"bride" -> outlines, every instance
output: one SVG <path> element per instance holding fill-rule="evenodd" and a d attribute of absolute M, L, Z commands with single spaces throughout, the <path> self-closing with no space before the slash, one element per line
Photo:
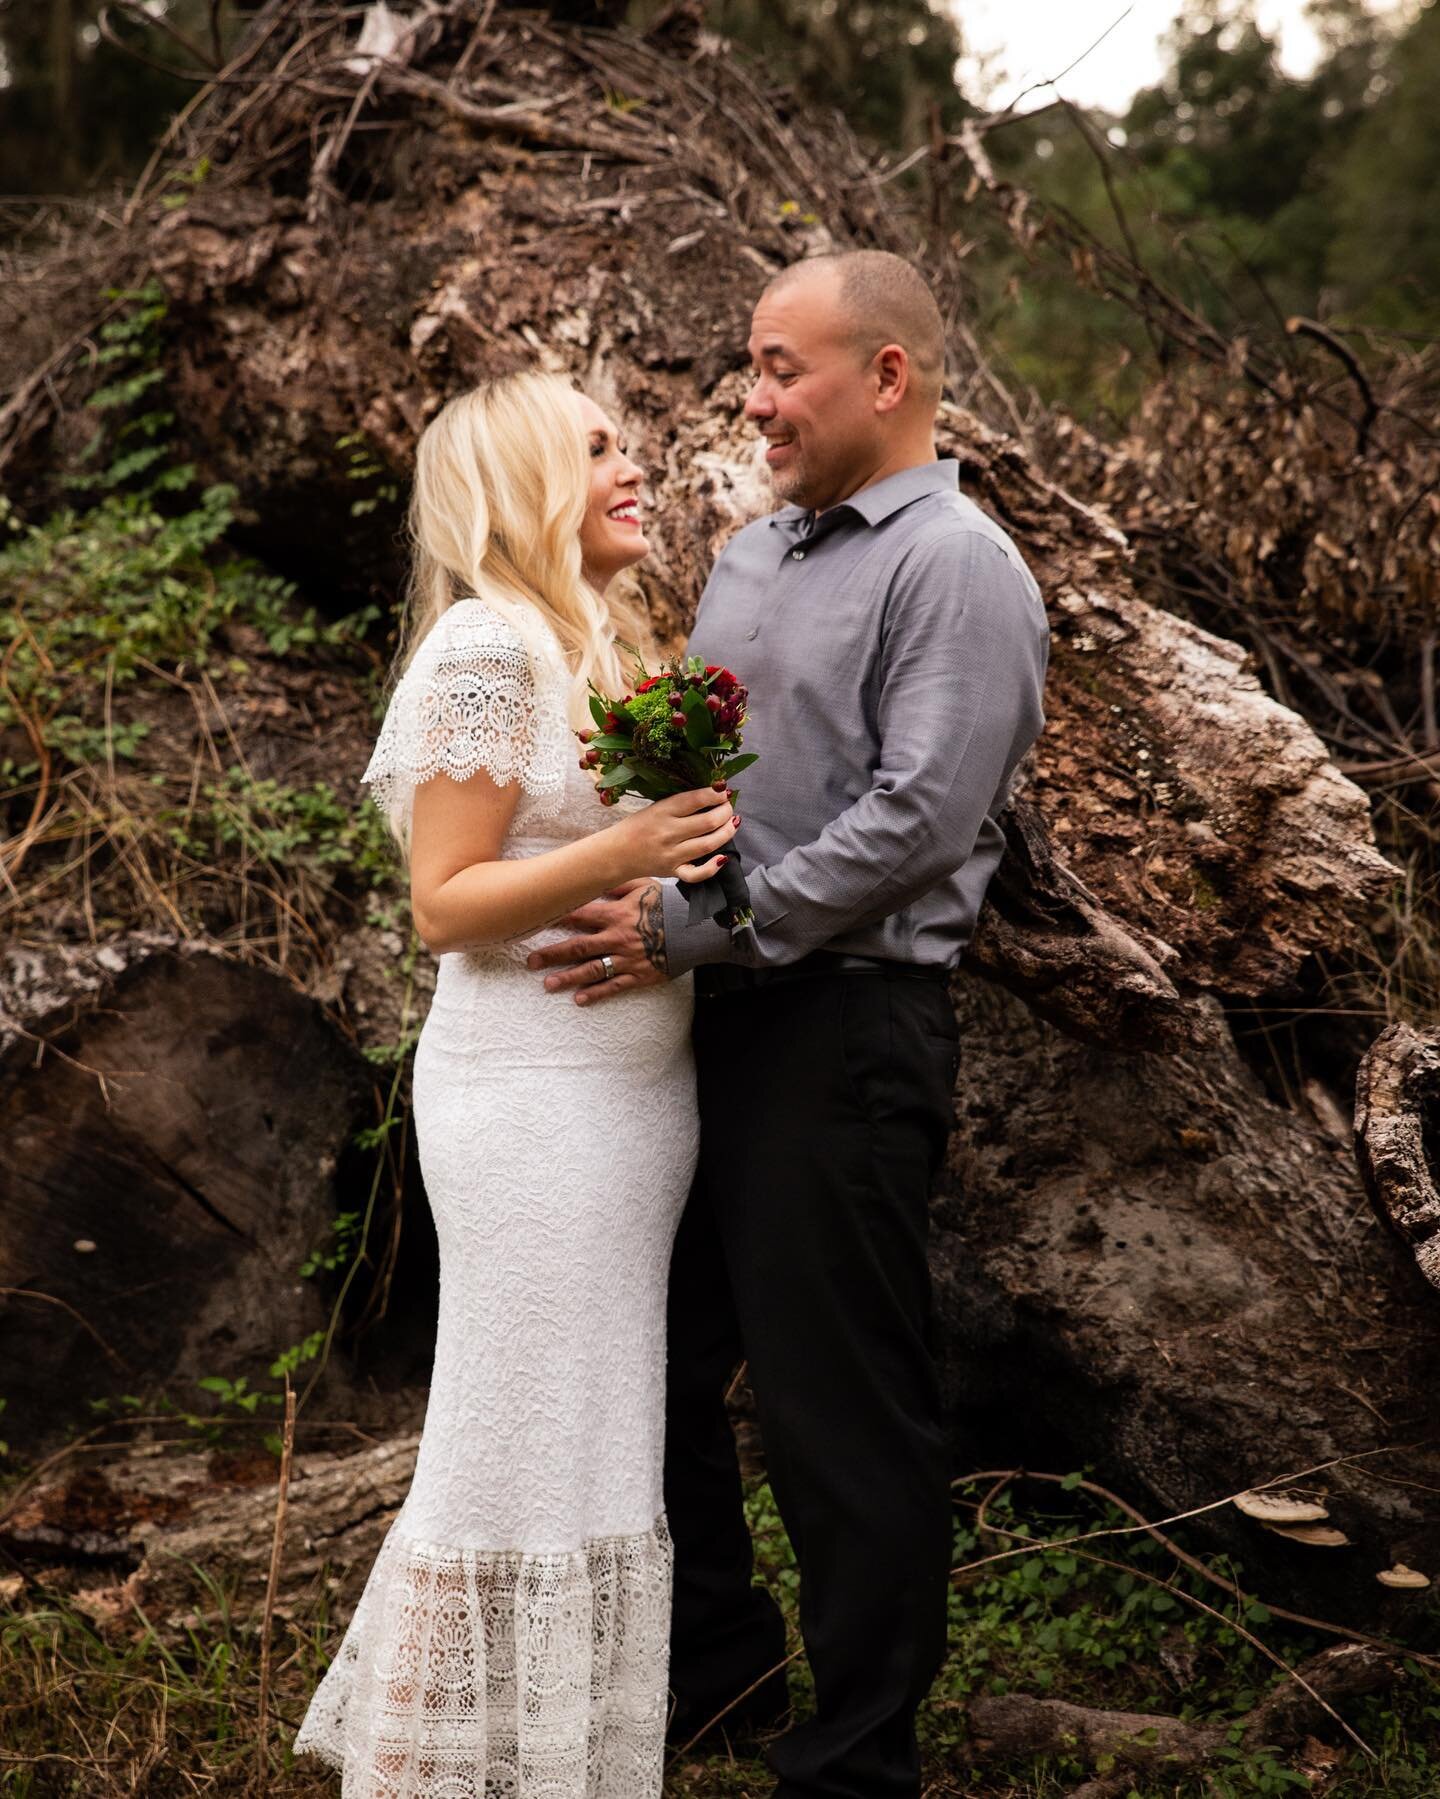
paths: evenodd
<path fill-rule="evenodd" d="M 627 678 L 615 642 L 636 630 L 610 583 L 648 552 L 636 506 L 641 477 L 602 410 L 558 376 L 522 372 L 451 400 L 420 438 L 410 522 L 415 546 L 403 668 L 365 778 L 409 855 L 414 923 L 438 961 L 437 990 L 414 1057 L 414 1117 L 420 1165 L 440 1244 L 439 1337 L 413 1487 L 382 1545 L 350 1625 L 294 1743 L 342 1769 L 344 1799 L 659 1799 L 666 1715 L 671 1555 L 661 1496 L 665 1289 L 672 1237 L 691 1179 L 697 1140 L 688 977 L 639 989 L 622 1006 L 583 1007 L 535 982 L 525 956 L 561 935 L 548 924 L 593 897 L 645 877 L 697 881 L 717 869 L 737 824 L 726 796 L 710 789 L 603 810 L 576 753 L 587 682 L 622 692 Z"/>

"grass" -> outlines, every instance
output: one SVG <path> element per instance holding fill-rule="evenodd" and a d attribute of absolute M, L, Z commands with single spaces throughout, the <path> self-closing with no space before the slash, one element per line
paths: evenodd
<path fill-rule="evenodd" d="M 90 1617 L 55 1578 L 4 1579 L 0 1612 L 0 1792 L 6 1799 L 194 1795 L 334 1795 L 339 1782 L 319 1764 L 293 1762 L 287 1746 L 336 1640 L 324 1590 L 283 1596 L 272 1639 L 271 1733 L 263 1759 L 256 1735 L 260 1685 L 260 1617 L 236 1612 L 233 1593 L 197 1566 L 194 1614 L 163 1633 L 134 1601 Z M 1281 1628 L 1259 1606 L 1232 1620 L 1190 1610 L 1184 1594 L 1203 1591 L 1209 1604 L 1225 1598 L 1177 1563 L 1162 1546 L 1142 1536 L 1109 1540 L 1107 1554 L 1119 1567 L 1097 1566 L 1075 1549 L 1043 1551 L 989 1563 L 961 1576 L 951 1595 L 950 1653 L 920 1718 L 927 1799 L 1062 1799 L 1096 1771 L 1066 1757 L 969 1766 L 966 1704 L 974 1695 L 1022 1691 L 1094 1706 L 1228 1721 L 1245 1715 L 1278 1674 L 1235 1626 L 1257 1633 L 1288 1663 L 1320 1648 L 1320 1639 Z M 1310 1774 L 1297 1772 L 1281 1754 L 1236 1755 L 1201 1775 L 1140 1779 L 1114 1788 L 1116 1799 L 1249 1799 L 1253 1795 L 1321 1792 L 1329 1799 L 1419 1798 L 1440 1792 L 1440 1683 L 1412 1660 L 1393 1693 L 1348 1704 L 1345 1718 L 1376 1752 L 1369 1758 L 1334 1731 L 1309 1754 Z M 760 1799 L 772 1784 L 761 1760 L 691 1755 L 671 1761 L 666 1799 Z M 768 1488 L 759 1484 L 748 1500 L 760 1574 L 785 1609 L 794 1648 L 798 1579 Z M 1004 1495 L 989 1504 L 986 1520 L 999 1531 L 1052 1538 L 1126 1521 L 1103 1506 L 1088 1510 L 1067 1493 L 1065 1514 L 1018 1516 Z M 975 1530 L 970 1494 L 961 1491 L 956 1536 L 956 1566 L 981 1561 L 1005 1539 Z M 804 1659 L 792 1664 L 792 1697 L 801 1716 L 812 1702 Z"/>

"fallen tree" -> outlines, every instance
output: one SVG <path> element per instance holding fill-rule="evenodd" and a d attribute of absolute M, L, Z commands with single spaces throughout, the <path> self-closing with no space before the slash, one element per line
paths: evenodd
<path fill-rule="evenodd" d="M 1440 1474 L 1432 1427 L 1437 1328 L 1393 1242 L 1361 1208 L 1340 1094 L 1317 1074 L 1288 1097 L 1268 1092 L 1231 1033 L 1233 1008 L 1304 1007 L 1308 969 L 1359 939 L 1394 875 L 1375 845 L 1366 801 L 1304 719 L 1264 690 L 1241 650 L 1142 589 L 1128 536 L 988 423 L 952 403 L 941 428 L 967 489 L 1015 535 L 1045 591 L 1054 634 L 1047 726 L 1006 821 L 1012 847 L 956 992 L 968 1046 L 950 1183 L 937 1200 L 934 1256 L 957 1454 L 1098 1462 L 1112 1482 L 1168 1514 L 1301 1469 L 1344 1517 L 1351 1547 L 1306 1552 L 1227 1513 L 1196 1520 L 1243 1557 L 1256 1585 L 1401 1627 L 1406 1603 L 1374 1580 L 1393 1561 L 1440 1570 L 1440 1516 L 1422 1497 Z M 99 262 L 65 246 L 23 270 L 0 444 L 13 492 L 38 507 L 88 431 L 84 343 L 100 284 L 160 283 L 162 368 L 186 448 L 202 477 L 236 489 L 236 536 L 329 618 L 394 593 L 401 498 L 413 441 L 446 396 L 481 377 L 536 359 L 573 374 L 620 419 L 650 476 L 655 550 L 641 578 L 658 632 L 672 642 L 685 630 L 709 562 L 734 526 L 770 504 L 741 407 L 747 310 L 770 272 L 816 247 L 876 244 L 919 256 L 948 302 L 956 275 L 838 125 L 786 116 L 681 11 L 652 39 L 564 29 L 537 16 L 456 3 L 432 8 L 377 59 L 345 19 L 304 26 L 264 7 L 234 71 L 185 118 Z M 367 1043 L 395 1041 L 382 993 L 383 935 L 317 889 L 281 964 Z M 295 766 L 273 727 L 304 705 L 304 671 L 251 642 L 244 674 L 213 670 L 214 703 L 237 744 Z M 340 697 L 307 741 L 352 804 L 364 755 L 366 714 Z M 92 929 L 77 889 L 17 881 L 11 914 L 26 931 L 82 940 Z M 68 850 L 54 828 L 26 864 L 50 877 Z M 115 690 L 120 717 L 142 715 L 160 681 Z M 281 714 L 255 709 L 257 670 L 272 678 Z M 91 880 L 121 880 L 103 844 L 87 860 Z M 202 942 L 220 928 L 199 912 L 181 921 Z M 55 295 L 47 338 L 32 313 L 42 292 Z M 232 954 L 253 952 L 225 915 Z"/>

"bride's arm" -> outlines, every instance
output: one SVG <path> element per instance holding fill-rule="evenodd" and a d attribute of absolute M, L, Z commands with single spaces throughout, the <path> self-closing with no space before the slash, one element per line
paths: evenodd
<path fill-rule="evenodd" d="M 658 873 L 701 879 L 720 866 L 716 855 L 734 836 L 733 810 L 724 794 L 708 789 L 672 796 L 575 841 L 531 857 L 501 861 L 500 850 L 520 797 L 517 783 L 498 784 L 483 770 L 461 781 L 442 774 L 422 782 L 414 791 L 410 860 L 412 917 L 424 943 L 435 954 L 523 935 L 630 880 Z"/>

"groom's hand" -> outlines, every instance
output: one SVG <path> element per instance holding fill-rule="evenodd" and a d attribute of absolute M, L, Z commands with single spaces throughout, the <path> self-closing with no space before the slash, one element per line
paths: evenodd
<path fill-rule="evenodd" d="M 533 970 L 552 969 L 543 982 L 548 990 L 574 989 L 575 1004 L 589 1005 L 635 988 L 657 984 L 669 978 L 665 958 L 663 911 L 659 881 L 635 881 L 579 908 L 557 921 L 583 933 L 529 955 L 526 965 Z M 602 956 L 610 956 L 612 972 L 606 979 Z"/>

